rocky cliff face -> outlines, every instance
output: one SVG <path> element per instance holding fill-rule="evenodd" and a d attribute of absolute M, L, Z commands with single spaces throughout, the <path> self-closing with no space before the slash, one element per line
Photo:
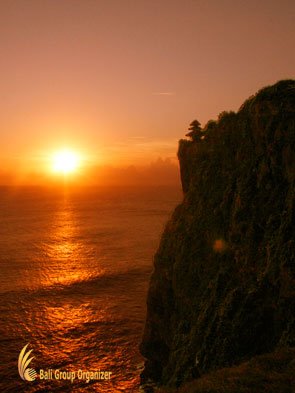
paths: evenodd
<path fill-rule="evenodd" d="M 294 197 L 295 163 L 295 81 L 287 80 L 263 89 L 246 101 L 238 112 L 222 113 L 216 122 L 210 121 L 204 129 L 204 137 L 198 141 L 181 140 L 179 146 L 179 157 L 184 197 L 182 204 L 177 207 L 165 230 L 154 261 L 154 270 L 150 283 L 147 302 L 147 316 L 141 351 L 146 360 L 145 369 L 142 375 L 143 382 L 149 379 L 165 385 L 176 385 L 218 368 L 235 364 L 259 354 L 270 352 L 280 347 L 292 347 L 295 342 L 294 298 L 295 222 Z"/>

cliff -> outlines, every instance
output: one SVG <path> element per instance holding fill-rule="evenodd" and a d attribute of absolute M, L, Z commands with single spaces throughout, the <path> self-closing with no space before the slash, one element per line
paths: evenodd
<path fill-rule="evenodd" d="M 247 100 L 237 113 L 224 111 L 216 121 L 210 121 L 203 130 L 204 136 L 198 141 L 180 140 L 178 153 L 184 197 L 182 202 L 175 210 L 171 219 L 167 224 L 154 260 L 154 271 L 151 278 L 147 302 L 147 319 L 140 351 L 146 359 L 145 368 L 142 374 L 142 381 L 152 380 L 160 385 L 178 386 L 213 370 L 238 364 L 257 355 L 295 346 L 294 294 L 295 224 L 294 195 L 295 163 L 295 80 L 286 80 L 265 88 Z"/>

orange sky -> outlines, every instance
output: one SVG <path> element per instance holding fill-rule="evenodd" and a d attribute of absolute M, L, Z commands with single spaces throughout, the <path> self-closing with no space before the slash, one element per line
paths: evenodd
<path fill-rule="evenodd" d="M 39 172 L 44 170 L 52 153 L 65 146 L 81 152 L 88 167 L 145 165 L 160 158 L 175 158 L 177 142 L 184 134 L 190 121 L 197 117 L 203 124 L 223 110 L 236 110 L 247 97 L 260 88 L 284 78 L 294 78 L 295 62 L 295 2 L 290 0 L 246 0 L 154 0 L 0 0 L 0 43 L 1 51 L 0 74 L 0 160 L 2 179 L 12 174 Z"/>

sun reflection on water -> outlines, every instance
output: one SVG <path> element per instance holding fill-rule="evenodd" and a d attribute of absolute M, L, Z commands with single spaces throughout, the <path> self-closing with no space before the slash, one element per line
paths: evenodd
<path fill-rule="evenodd" d="M 129 371 L 122 379 L 122 369 L 131 368 L 132 358 L 128 358 L 127 353 L 132 353 L 130 347 L 135 345 L 119 333 L 123 328 L 121 320 L 122 316 L 115 312 L 112 298 L 109 303 L 106 297 L 100 298 L 96 288 L 100 288 L 96 281 L 99 275 L 103 275 L 104 270 L 98 267 L 99 261 L 94 261 L 89 246 L 81 234 L 77 219 L 69 201 L 65 199 L 59 208 L 52 216 L 52 223 L 47 240 L 43 246 L 43 252 L 46 256 L 42 278 L 42 285 L 46 287 L 56 285 L 56 293 L 54 299 L 47 300 L 42 306 L 42 312 L 36 314 L 36 325 L 40 325 L 42 319 L 44 328 L 40 342 L 41 359 L 46 359 L 46 367 L 61 368 L 68 370 L 111 370 L 114 376 L 108 384 L 104 381 L 86 385 L 81 382 L 76 381 L 75 391 L 82 392 L 91 387 L 91 391 L 104 392 L 131 392 L 136 384 L 134 373 Z M 66 392 L 69 387 L 64 383 Z M 123 324 L 130 324 L 124 320 Z"/>
<path fill-rule="evenodd" d="M 86 245 L 81 236 L 78 223 L 70 203 L 67 199 L 64 199 L 59 209 L 52 215 L 52 223 L 47 240 L 42 246 L 43 250 L 42 254 L 45 259 L 43 263 L 44 267 L 42 273 L 41 282 L 42 286 L 48 286 L 57 284 L 66 285 L 86 280 L 92 277 L 94 272 L 96 276 L 103 273 L 103 269 L 100 269 L 97 263 L 95 264 L 95 273 L 91 267 L 91 258 L 88 258 L 91 253 L 91 249 Z"/>

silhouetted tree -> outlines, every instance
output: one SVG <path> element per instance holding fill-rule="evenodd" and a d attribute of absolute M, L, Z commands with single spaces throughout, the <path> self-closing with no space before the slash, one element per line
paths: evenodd
<path fill-rule="evenodd" d="M 197 120 L 195 120 L 191 122 L 189 128 L 188 127 L 189 132 L 186 135 L 186 136 L 191 138 L 193 141 L 197 141 L 201 140 L 202 135 L 202 131 L 200 122 Z"/>

